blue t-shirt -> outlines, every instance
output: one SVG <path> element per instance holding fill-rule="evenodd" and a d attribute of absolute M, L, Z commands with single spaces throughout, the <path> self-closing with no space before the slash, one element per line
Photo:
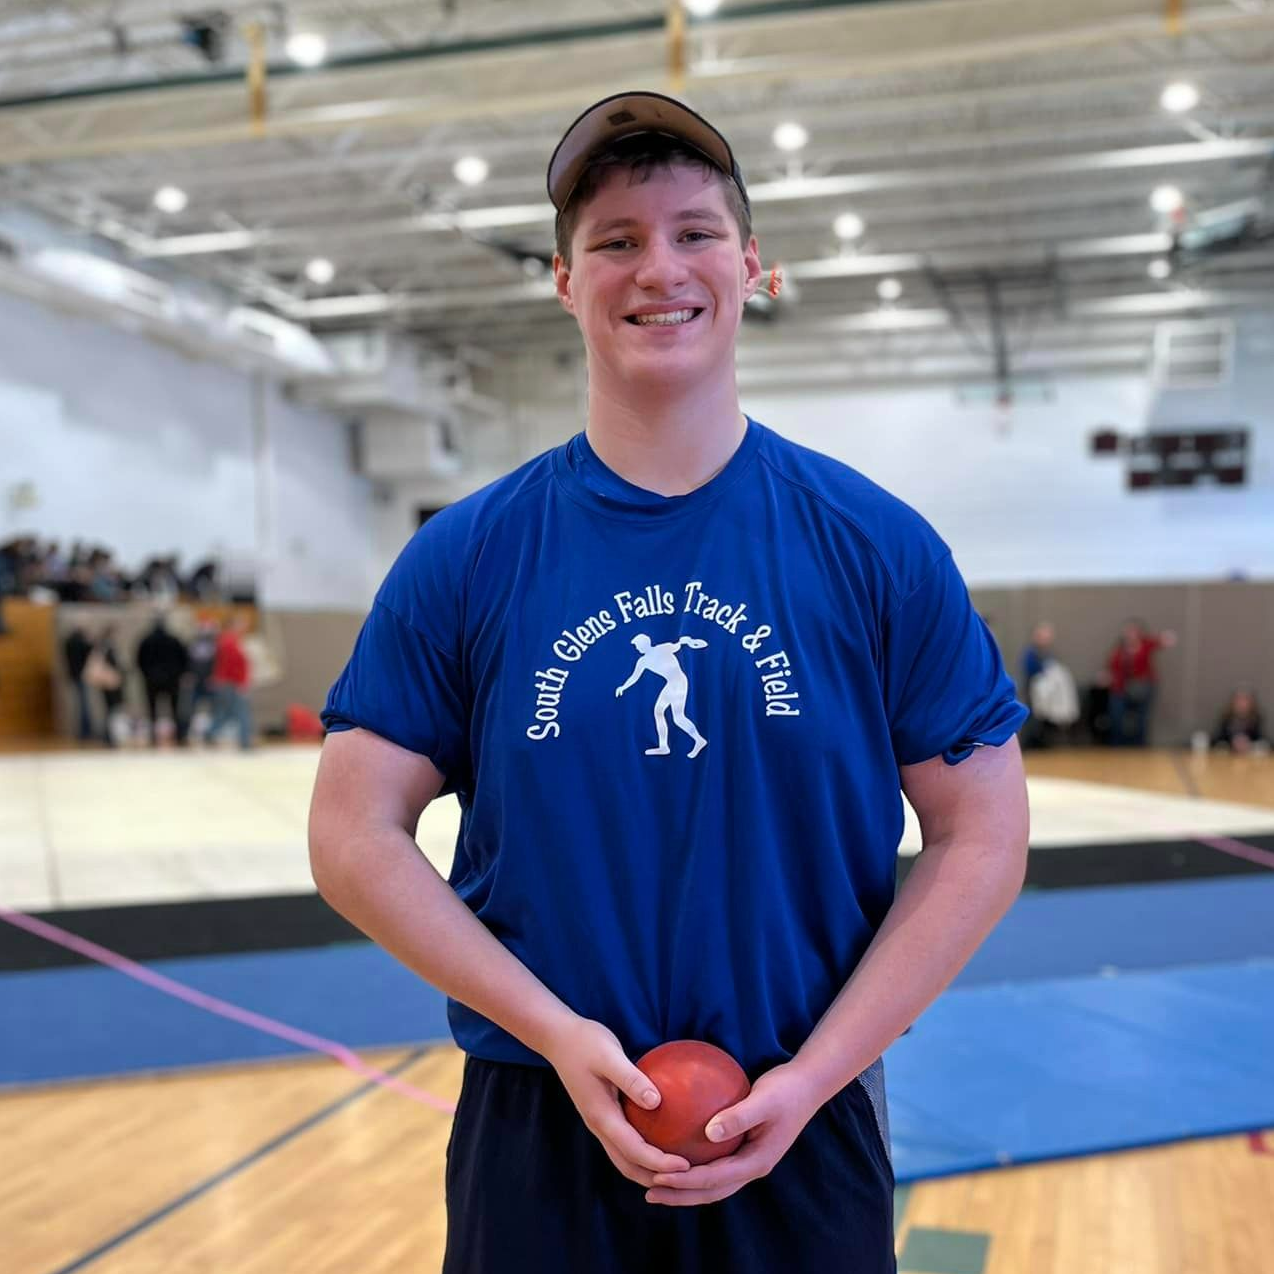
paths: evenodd
<path fill-rule="evenodd" d="M 942 755 L 954 765 L 979 745 L 1002 745 L 1025 719 L 993 639 L 976 613 L 947 547 L 919 515 L 854 470 L 749 420 L 745 439 L 716 478 L 685 496 L 663 497 L 630 484 L 603 466 L 582 434 L 436 515 L 411 539 L 385 580 L 323 714 L 330 730 L 361 726 L 432 760 L 463 810 L 450 885 L 490 931 L 571 1008 L 612 1028 L 632 1058 L 671 1038 L 701 1038 L 727 1049 L 752 1075 L 793 1057 L 852 972 L 892 903 L 903 814 L 899 768 Z M 452 1001 L 448 1016 L 461 1049 L 492 1061 L 544 1061 L 473 1010 Z"/>

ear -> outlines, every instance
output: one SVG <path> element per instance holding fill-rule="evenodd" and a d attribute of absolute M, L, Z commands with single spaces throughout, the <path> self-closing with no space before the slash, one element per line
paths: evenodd
<path fill-rule="evenodd" d="M 743 254 L 744 278 L 743 298 L 745 302 L 755 294 L 759 288 L 763 273 L 760 258 L 757 239 L 754 234 L 749 240 Z"/>
<path fill-rule="evenodd" d="M 571 292 L 571 270 L 560 254 L 555 253 L 552 262 L 552 266 L 556 291 L 560 303 L 567 312 L 574 316 L 575 314 L 573 299 Z"/>

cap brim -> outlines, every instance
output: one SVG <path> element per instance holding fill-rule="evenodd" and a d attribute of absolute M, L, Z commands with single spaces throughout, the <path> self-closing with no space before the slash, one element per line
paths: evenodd
<path fill-rule="evenodd" d="M 589 157 L 605 143 L 639 133 L 656 133 L 675 138 L 688 144 L 743 188 L 732 151 L 723 136 L 703 118 L 678 101 L 661 94 L 641 91 L 620 93 L 597 102 L 577 118 L 566 131 L 551 157 L 547 179 L 549 197 L 559 212 L 566 204 L 588 165 Z"/>

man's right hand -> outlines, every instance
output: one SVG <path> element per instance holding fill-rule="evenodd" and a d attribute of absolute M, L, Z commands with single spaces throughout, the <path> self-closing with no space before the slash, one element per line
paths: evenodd
<path fill-rule="evenodd" d="M 617 1098 L 620 1091 L 639 1105 L 651 1110 L 659 1104 L 659 1095 L 652 1082 L 629 1060 L 614 1033 L 598 1022 L 577 1016 L 556 1036 L 544 1054 L 557 1073 L 589 1131 L 595 1135 L 615 1167 L 626 1178 L 649 1189 L 655 1173 L 674 1173 L 689 1170 L 689 1161 L 649 1145 L 626 1120 Z"/>

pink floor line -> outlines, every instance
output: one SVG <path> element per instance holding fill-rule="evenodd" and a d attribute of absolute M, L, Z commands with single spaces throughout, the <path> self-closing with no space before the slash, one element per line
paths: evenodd
<path fill-rule="evenodd" d="M 1197 842 L 1220 851 L 1257 863 L 1274 868 L 1274 853 L 1228 837 L 1193 836 Z"/>
<path fill-rule="evenodd" d="M 365 1062 L 348 1047 L 237 1006 L 184 985 L 106 948 L 32 916 L 0 907 L 0 920 L 90 959 L 161 992 L 198 1008 L 329 1057 L 356 1074 L 430 1108 L 454 1115 L 453 1105 L 380 1070 Z"/>

